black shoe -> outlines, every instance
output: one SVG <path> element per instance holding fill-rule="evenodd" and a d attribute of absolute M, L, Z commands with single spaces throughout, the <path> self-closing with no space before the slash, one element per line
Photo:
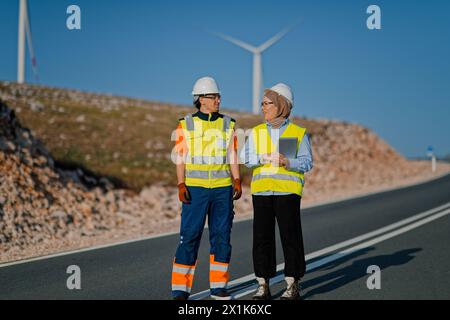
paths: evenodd
<path fill-rule="evenodd" d="M 176 295 L 178 296 L 174 296 L 173 299 L 174 300 L 188 300 L 188 298 L 184 295 Z"/>

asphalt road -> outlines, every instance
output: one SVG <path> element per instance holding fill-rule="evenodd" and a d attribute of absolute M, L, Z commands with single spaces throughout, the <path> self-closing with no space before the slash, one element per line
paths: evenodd
<path fill-rule="evenodd" d="M 388 236 L 389 232 L 399 230 L 400 226 L 341 248 L 331 249 L 327 253 L 308 260 L 309 269 L 302 283 L 304 299 L 450 299 L 450 251 L 448 247 L 450 240 L 450 216 L 443 207 L 428 217 L 440 212 L 441 216 L 413 228 L 414 221 L 408 222 L 404 227 L 411 226 L 411 230 Z M 88 251 L 6 266 L 0 264 L 0 299 L 170 299 L 170 282 L 172 261 L 178 241 L 178 234 L 160 237 Z M 450 202 L 450 174 L 431 182 L 391 191 L 302 210 L 303 233 L 306 253 L 310 255 L 324 249 L 444 205 Z M 232 233 L 233 250 L 230 271 L 233 280 L 251 275 L 253 271 L 251 256 L 252 234 L 252 220 L 235 222 Z M 208 290 L 209 251 L 208 232 L 205 228 L 199 255 L 192 294 Z M 69 290 L 66 285 L 69 275 L 66 268 L 71 265 L 78 265 L 81 271 L 81 290 Z M 368 290 L 366 283 L 369 276 L 366 268 L 371 265 L 377 265 L 380 269 L 380 289 Z M 255 283 L 246 279 L 245 283 L 236 284 L 231 291 L 243 299 L 250 298 L 251 294 L 243 294 L 245 287 L 250 287 Z M 272 284 L 271 290 L 275 297 L 281 295 L 284 286 L 281 282 Z M 277 261 L 283 263 L 281 246 L 278 235 Z M 355 248 L 347 253 L 340 252 L 348 248 Z M 377 239 L 384 236 L 388 239 Z"/>

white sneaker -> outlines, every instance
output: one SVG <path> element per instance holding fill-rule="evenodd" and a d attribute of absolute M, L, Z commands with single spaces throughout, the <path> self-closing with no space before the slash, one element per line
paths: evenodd
<path fill-rule="evenodd" d="M 259 285 L 255 294 L 252 299 L 255 300 L 270 300 L 271 298 L 270 288 L 269 285 L 269 281 L 263 278 L 257 278 L 258 283 Z"/>

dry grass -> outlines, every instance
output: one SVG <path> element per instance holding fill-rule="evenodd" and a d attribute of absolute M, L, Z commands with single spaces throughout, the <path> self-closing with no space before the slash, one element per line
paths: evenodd
<path fill-rule="evenodd" d="M 176 181 L 174 166 L 170 158 L 170 153 L 173 146 L 171 135 L 177 124 L 179 118 L 189 113 L 195 112 L 194 108 L 126 98 L 92 94 L 69 90 L 27 85 L 22 86 L 12 83 L 0 82 L 0 96 L 10 108 L 14 109 L 23 126 L 30 128 L 36 136 L 41 139 L 57 161 L 67 166 L 83 167 L 100 175 L 111 177 L 120 185 L 137 191 L 156 182 L 170 185 L 174 185 Z M 261 120 L 260 116 L 232 111 L 225 109 L 221 112 L 229 114 L 237 120 L 238 127 L 246 129 L 258 124 Z M 295 119 L 301 124 L 314 133 L 314 121 Z M 245 183 L 249 181 L 250 170 L 242 168 Z M 121 102 L 118 108 L 108 108 L 108 104 L 115 105 L 118 98 Z M 31 108 L 32 103 L 42 106 L 40 108 Z M 104 99 L 102 104 L 97 103 L 97 99 Z"/>

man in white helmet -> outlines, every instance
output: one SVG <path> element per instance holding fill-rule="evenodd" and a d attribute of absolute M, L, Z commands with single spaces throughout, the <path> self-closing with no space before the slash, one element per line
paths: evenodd
<path fill-rule="evenodd" d="M 275 220 L 278 223 L 285 261 L 284 273 L 286 282 L 286 289 L 280 299 L 293 300 L 300 299 L 300 288 L 299 283 L 305 272 L 306 267 L 300 216 L 300 205 L 303 188 L 305 182 L 304 173 L 312 169 L 313 164 L 311 148 L 308 136 L 305 129 L 291 122 L 289 118 L 294 102 L 292 91 L 286 84 L 280 83 L 265 91 L 262 104 L 262 110 L 264 117 L 264 123 L 254 127 L 246 142 L 245 153 L 245 162 L 246 166 L 253 169 L 251 188 L 254 212 L 253 227 L 253 262 L 255 274 L 259 285 L 253 299 L 260 300 L 272 299 L 269 288 L 269 279 L 276 275 L 276 261 Z M 290 155 L 284 154 L 278 148 L 280 139 L 291 143 Z"/>
<path fill-rule="evenodd" d="M 231 256 L 230 236 L 234 213 L 233 208 L 233 200 L 240 199 L 242 192 L 237 155 L 237 147 L 234 135 L 235 120 L 219 113 L 220 99 L 220 91 L 215 80 L 210 77 L 203 77 L 196 81 L 192 93 L 194 98 L 193 102 L 198 111 L 179 120 L 177 131 L 176 151 L 185 161 L 177 164 L 177 174 L 179 194 L 179 198 L 182 203 L 182 210 L 180 232 L 180 240 L 173 263 L 172 278 L 172 294 L 174 299 L 181 300 L 187 299 L 191 291 L 201 237 L 207 215 L 210 235 L 210 287 L 211 297 L 218 300 L 228 300 L 232 298 L 226 290 L 229 277 L 228 268 Z"/>

